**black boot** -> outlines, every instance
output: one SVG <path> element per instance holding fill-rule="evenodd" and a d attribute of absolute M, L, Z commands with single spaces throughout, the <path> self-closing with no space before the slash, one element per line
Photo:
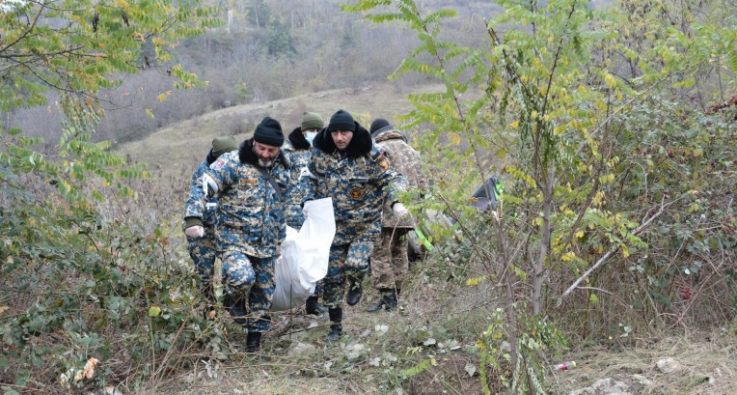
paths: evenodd
<path fill-rule="evenodd" d="M 363 290 L 362 289 L 362 282 L 363 276 L 356 278 L 349 278 L 349 289 L 346 297 L 346 301 L 348 305 L 353 306 L 359 303 L 361 299 Z"/>
<path fill-rule="evenodd" d="M 366 310 L 368 312 L 376 312 L 381 310 L 392 311 L 396 309 L 398 304 L 397 299 L 397 295 L 394 289 L 380 289 L 381 294 L 381 298 L 377 304 L 373 306 Z"/>
<path fill-rule="evenodd" d="M 260 347 L 261 333 L 259 332 L 248 332 L 247 337 L 246 351 L 249 353 L 257 353 L 260 351 Z"/>
<path fill-rule="evenodd" d="M 326 341 L 333 342 L 338 341 L 342 335 L 342 308 L 330 308 L 328 311 L 331 323 L 330 328 L 330 332 L 325 338 Z"/>
<path fill-rule="evenodd" d="M 257 356 L 260 362 L 270 362 L 271 359 L 262 355 L 261 354 L 261 349 L 260 344 L 262 332 L 251 332 L 249 331 L 247 335 L 246 346 L 246 352 L 249 354 L 253 354 Z"/>
<path fill-rule="evenodd" d="M 327 309 L 318 303 L 318 296 L 309 296 L 306 301 L 306 314 L 318 316 L 325 313 Z"/>
<path fill-rule="evenodd" d="M 246 304 L 245 298 L 241 296 L 230 293 L 225 295 L 223 303 L 224 307 L 228 310 L 230 314 L 233 318 L 236 323 L 240 325 L 245 327 L 247 323 L 247 319 L 248 311 Z"/>
<path fill-rule="evenodd" d="M 387 304 L 386 296 L 390 291 L 390 289 L 381 288 L 379 291 L 381 296 L 378 302 L 374 305 L 368 308 L 366 311 L 371 313 L 379 311 L 386 308 Z"/>
<path fill-rule="evenodd" d="M 384 299 L 385 301 L 385 310 L 390 311 L 396 310 L 398 306 L 398 301 L 397 297 L 399 292 L 398 288 L 397 290 L 391 289 Z"/>

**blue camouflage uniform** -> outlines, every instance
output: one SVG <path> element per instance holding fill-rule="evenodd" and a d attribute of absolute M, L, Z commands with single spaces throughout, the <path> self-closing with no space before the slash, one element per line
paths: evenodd
<path fill-rule="evenodd" d="M 299 230 L 305 220 L 301 205 L 303 198 L 308 192 L 304 185 L 300 182 L 300 178 L 302 170 L 307 168 L 311 154 L 311 144 L 305 139 L 300 126 L 291 132 L 288 139 L 282 148 L 291 166 L 290 187 L 287 192 L 287 224 L 291 227 Z"/>
<path fill-rule="evenodd" d="M 211 282 L 216 254 L 216 248 L 215 231 L 217 198 L 212 198 L 207 201 L 202 219 L 205 232 L 204 237 L 191 238 L 187 238 L 189 254 L 195 265 L 196 271 L 200 278 L 200 290 L 204 297 L 211 303 L 214 298 L 212 291 Z M 221 155 L 226 152 L 233 151 L 238 149 L 238 144 L 234 138 L 230 137 L 215 138 L 212 143 L 212 148 L 209 152 L 205 160 L 199 164 L 193 173 L 191 180 L 190 197 L 197 190 L 201 189 L 202 176 L 207 168 Z"/>
<path fill-rule="evenodd" d="M 185 216 L 188 226 L 197 225 L 198 220 L 204 223 L 206 210 L 205 203 L 210 197 L 218 197 L 216 236 L 218 253 L 223 265 L 223 277 L 227 293 L 234 298 L 228 307 L 238 323 L 246 327 L 249 333 L 255 332 L 260 333 L 267 331 L 270 327 L 269 311 L 275 286 L 274 270 L 276 252 L 286 236 L 285 204 L 283 196 L 290 177 L 288 160 L 281 153 L 271 168 L 265 169 L 278 185 L 278 191 L 259 170 L 258 158 L 253 151 L 253 139 L 244 142 L 238 151 L 224 154 L 205 171 L 217 185 L 216 192 L 208 188 L 207 196 L 203 188 L 194 191 L 187 203 Z"/>
<path fill-rule="evenodd" d="M 398 193 L 406 188 L 406 181 L 391 166 L 388 159 L 372 146 L 371 136 L 368 131 L 357 123 L 352 140 L 345 151 L 339 151 L 332 139 L 328 128 L 323 129 L 315 138 L 307 175 L 302 178 L 303 186 L 309 190 L 306 200 L 332 197 L 336 224 L 336 233 L 330 251 L 328 272 L 323 282 L 323 302 L 332 309 L 341 307 L 346 291 L 346 279 L 351 278 L 361 278 L 367 270 L 374 243 L 381 233 L 382 209 L 385 198 L 393 202 L 398 200 Z"/>
<path fill-rule="evenodd" d="M 206 292 L 208 297 L 210 296 L 212 275 L 216 253 L 216 248 L 215 231 L 217 199 L 212 197 L 206 203 L 202 217 L 202 222 L 205 229 L 205 235 L 200 238 L 188 238 L 188 252 L 195 265 L 195 268 L 200 278 L 203 292 Z M 192 176 L 190 192 L 190 200 L 202 187 L 202 177 L 211 162 L 206 159 L 196 168 Z"/>

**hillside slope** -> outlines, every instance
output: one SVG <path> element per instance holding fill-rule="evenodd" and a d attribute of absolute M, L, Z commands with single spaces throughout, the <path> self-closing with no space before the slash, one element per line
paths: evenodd
<path fill-rule="evenodd" d="M 251 104 L 231 107 L 208 113 L 201 116 L 160 130 L 142 140 L 120 145 L 117 149 L 118 154 L 130 156 L 131 160 L 151 164 L 150 171 L 155 174 L 161 171 L 161 175 L 179 175 L 183 166 L 190 170 L 205 157 L 211 141 L 214 137 L 226 135 L 235 135 L 238 140 L 250 135 L 258 122 L 267 115 L 279 120 L 286 135 L 299 125 L 303 111 L 319 112 L 327 122 L 331 114 L 340 109 L 348 110 L 358 117 L 360 123 L 368 124 L 375 117 L 391 118 L 408 111 L 413 107 L 407 99 L 408 91 L 388 84 L 368 86 L 359 90 L 345 89 L 317 92 L 270 102 Z M 411 88 L 414 93 L 440 91 L 442 85 L 429 85 L 419 88 Z"/>

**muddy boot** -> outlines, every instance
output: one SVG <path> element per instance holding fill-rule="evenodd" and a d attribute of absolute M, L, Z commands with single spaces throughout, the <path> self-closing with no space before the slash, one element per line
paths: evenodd
<path fill-rule="evenodd" d="M 349 280 L 349 289 L 346 298 L 346 303 L 351 306 L 354 306 L 360 302 L 362 295 L 363 291 L 362 286 L 362 281 L 363 277 L 362 275 L 356 278 L 351 277 Z"/>
<path fill-rule="evenodd" d="M 371 313 L 379 311 L 385 309 L 387 305 L 387 300 L 386 295 L 392 290 L 384 288 L 379 289 L 381 297 L 378 302 L 374 305 L 368 308 L 366 311 Z"/>
<path fill-rule="evenodd" d="M 330 308 L 328 311 L 331 323 L 330 328 L 330 332 L 325 338 L 326 341 L 333 342 L 338 341 L 342 335 L 342 308 Z"/>
<path fill-rule="evenodd" d="M 328 310 L 318 303 L 318 296 L 309 296 L 306 301 L 306 314 L 318 316 L 324 314 Z"/>

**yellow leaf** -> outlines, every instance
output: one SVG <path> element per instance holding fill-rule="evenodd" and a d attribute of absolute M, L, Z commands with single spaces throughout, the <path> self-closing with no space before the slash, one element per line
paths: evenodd
<path fill-rule="evenodd" d="M 519 124 L 519 121 L 515 121 L 510 124 L 510 126 L 513 128 L 518 128 Z"/>
<path fill-rule="evenodd" d="M 155 117 L 155 116 L 152 111 L 152 110 L 147 108 L 145 111 L 145 112 L 150 118 L 154 119 Z"/>
<path fill-rule="evenodd" d="M 601 100 L 599 99 L 598 98 L 595 102 L 595 106 L 599 109 L 603 111 L 605 111 L 607 108 L 606 104 Z"/>
<path fill-rule="evenodd" d="M 454 132 L 449 132 L 448 135 L 450 140 L 453 145 L 459 145 L 461 140 L 461 138 L 459 134 Z"/>
<path fill-rule="evenodd" d="M 165 101 L 167 96 L 165 96 L 167 95 L 163 93 L 159 95 L 158 94 L 157 98 L 159 102 L 161 102 Z"/>
<path fill-rule="evenodd" d="M 578 238 L 582 238 L 584 236 L 584 232 L 583 231 L 579 231 L 574 235 Z"/>
<path fill-rule="evenodd" d="M 431 357 L 431 358 L 430 362 L 432 366 L 437 366 L 438 364 L 434 357 Z"/>
<path fill-rule="evenodd" d="M 590 301 L 594 304 L 598 304 L 599 303 L 599 299 L 594 292 L 590 293 L 590 298 L 589 296 Z"/>
<path fill-rule="evenodd" d="M 605 76 L 605 81 L 606 85 L 610 88 L 614 88 L 617 84 L 616 80 L 611 74 L 607 73 Z"/>
<path fill-rule="evenodd" d="M 480 276 L 482 277 L 471 278 L 467 279 L 466 284 L 469 286 L 475 286 L 479 284 L 485 280 L 485 276 Z"/>
<path fill-rule="evenodd" d="M 699 158 L 703 156 L 703 149 L 701 148 L 696 148 L 695 150 L 694 148 L 693 155 L 694 157 Z"/>

